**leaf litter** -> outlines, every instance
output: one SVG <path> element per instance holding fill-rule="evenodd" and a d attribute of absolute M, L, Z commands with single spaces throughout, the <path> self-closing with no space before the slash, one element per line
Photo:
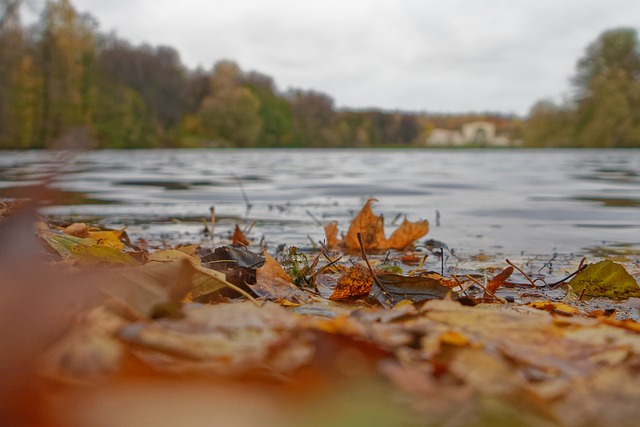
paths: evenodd
<path fill-rule="evenodd" d="M 405 222 L 387 239 L 382 216 L 373 215 L 371 198 L 340 239 L 336 222 L 328 225 L 326 245 L 319 253 L 290 252 L 282 263 L 267 253 L 249 249 L 249 238 L 236 226 L 233 245 L 222 245 L 212 250 L 195 245 L 146 251 L 130 246 L 122 231 L 96 230 L 78 224 L 62 229 L 40 226 L 38 234 L 51 253 L 42 270 L 53 268 L 62 271 L 52 289 L 68 286 L 59 277 L 83 284 L 92 297 L 65 308 L 73 313 L 62 336 L 56 335 L 38 358 L 30 396 L 44 406 L 39 425 L 102 425 L 169 425 L 181 416 L 198 426 L 205 420 L 237 414 L 234 425 L 255 425 L 256 419 L 244 415 L 246 404 L 257 405 L 272 419 L 260 419 L 260 425 L 528 425 L 551 426 L 633 425 L 640 414 L 640 332 L 636 281 L 623 265 L 605 261 L 567 272 L 568 279 L 545 284 L 545 277 L 522 277 L 523 269 L 490 265 L 480 271 L 456 266 L 440 273 L 429 270 L 414 243 L 428 232 L 427 221 Z M 153 413 L 161 406 L 167 418 L 148 417 L 145 423 L 145 412 Z M 121 408 L 119 414 L 105 413 L 98 404 Z M 37 416 L 15 407 L 13 417 Z M 191 406 L 207 395 L 210 407 Z M 59 304 L 55 297 L 37 293 L 51 305 Z M 133 391 L 138 406 L 124 404 Z"/>

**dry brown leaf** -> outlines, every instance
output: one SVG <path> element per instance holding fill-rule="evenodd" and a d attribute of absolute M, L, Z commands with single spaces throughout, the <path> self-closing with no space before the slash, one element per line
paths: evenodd
<path fill-rule="evenodd" d="M 429 224 L 427 220 L 424 220 L 416 222 L 410 222 L 405 218 L 402 223 L 391 235 L 387 242 L 387 248 L 394 249 L 403 249 L 412 245 L 416 241 L 428 233 L 429 229 Z"/>
<path fill-rule="evenodd" d="M 352 298 L 365 296 L 369 294 L 372 288 L 374 279 L 372 273 L 367 267 L 360 264 L 356 264 L 343 273 L 338 280 L 332 294 L 329 298 L 331 300 L 336 300 Z"/>
<path fill-rule="evenodd" d="M 364 245 L 367 250 L 378 250 L 387 248 L 386 238 L 384 232 L 383 216 L 375 216 L 370 206 L 378 199 L 370 198 L 365 204 L 359 214 L 354 218 L 344 239 L 343 244 L 347 250 L 356 251 L 360 249 L 357 235 L 360 234 Z"/>
<path fill-rule="evenodd" d="M 82 223 L 73 223 L 64 229 L 63 232 L 66 234 L 81 238 L 85 238 L 89 237 L 89 228 L 86 224 Z"/>
<path fill-rule="evenodd" d="M 491 293 L 495 293 L 499 287 L 503 285 L 513 272 L 514 268 L 510 266 L 497 275 L 486 285 L 486 289 Z M 488 297 L 488 295 L 484 295 L 484 297 Z"/>
<path fill-rule="evenodd" d="M 333 221 L 324 227 L 326 239 L 326 244 L 327 248 L 331 249 L 337 247 L 340 243 L 338 236 L 338 231 L 337 222 Z"/>
<path fill-rule="evenodd" d="M 289 276 L 278 262 L 264 250 L 265 261 L 264 265 L 256 270 L 256 284 L 249 287 L 258 295 L 275 301 L 280 301 L 284 300 L 296 303 L 310 302 L 312 299 L 305 293 L 293 285 Z"/>
<path fill-rule="evenodd" d="M 389 249 L 404 249 L 410 246 L 418 239 L 427 234 L 429 230 L 428 221 L 424 220 L 413 223 L 405 219 L 398 229 L 393 232 L 389 239 L 386 238 L 384 230 L 384 220 L 382 215 L 377 216 L 372 212 L 371 205 L 378 200 L 371 197 L 365 204 L 360 212 L 353 220 L 342 242 L 343 249 L 349 252 L 356 252 L 360 250 L 360 244 L 358 240 L 359 233 L 366 251 L 379 251 Z M 337 237 L 338 233 L 337 224 L 333 223 L 324 228 L 327 240 L 333 246 L 338 246 L 340 243 Z"/>
<path fill-rule="evenodd" d="M 233 245 L 249 246 L 249 242 L 246 236 L 242 231 L 239 226 L 239 225 L 236 224 L 232 238 Z"/>

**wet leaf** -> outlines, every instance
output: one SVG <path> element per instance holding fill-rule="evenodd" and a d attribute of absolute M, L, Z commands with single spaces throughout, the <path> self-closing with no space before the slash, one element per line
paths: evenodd
<path fill-rule="evenodd" d="M 589 265 L 583 270 L 578 273 L 569 283 L 569 285 L 575 294 L 584 298 L 600 297 L 604 297 L 616 300 L 621 300 L 633 297 L 640 297 L 640 287 L 636 281 L 626 270 L 623 266 L 610 260 L 605 260 L 594 264 Z"/>
<path fill-rule="evenodd" d="M 441 284 L 440 280 L 428 277 L 420 276 L 406 276 L 389 273 L 376 274 L 378 279 L 384 287 L 384 290 L 392 296 L 394 304 L 402 300 L 409 300 L 414 302 L 418 302 L 431 299 L 440 299 L 444 298 L 451 293 L 451 289 Z"/>

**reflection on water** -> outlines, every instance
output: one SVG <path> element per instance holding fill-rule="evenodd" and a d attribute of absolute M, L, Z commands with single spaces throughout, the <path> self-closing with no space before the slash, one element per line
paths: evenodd
<path fill-rule="evenodd" d="M 343 230 L 367 198 L 374 197 L 380 199 L 373 211 L 385 214 L 387 227 L 405 215 L 412 220 L 428 218 L 433 226 L 428 238 L 442 241 L 456 249 L 471 252 L 500 252 L 507 255 L 524 253 L 593 253 L 593 248 L 624 246 L 640 247 L 640 150 L 456 150 L 452 151 L 390 150 L 160 150 L 156 151 L 105 151 L 84 153 L 73 156 L 63 153 L 39 152 L 0 152 L 0 197 L 28 197 L 29 187 L 55 173 L 51 186 L 63 192 L 64 199 L 45 209 L 45 213 L 58 216 L 102 217 L 105 225 L 129 225 L 129 233 L 171 239 L 180 237 L 191 241 L 202 238 L 202 219 L 208 218 L 210 206 L 215 206 L 218 233 L 225 233 L 237 222 L 249 224 L 256 220 L 252 235 L 272 245 L 284 243 L 306 246 L 323 238 L 322 227 L 316 223 L 337 219 Z M 440 213 L 440 226 L 435 226 L 436 210 Z"/>

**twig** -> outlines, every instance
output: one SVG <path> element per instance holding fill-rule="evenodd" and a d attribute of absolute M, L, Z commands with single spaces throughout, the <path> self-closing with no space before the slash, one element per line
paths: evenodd
<path fill-rule="evenodd" d="M 309 210 L 308 209 L 304 211 L 314 222 L 316 226 L 324 226 L 323 222 L 318 218 Z"/>
<path fill-rule="evenodd" d="M 583 287 L 583 290 L 580 295 L 579 300 L 582 301 L 583 297 L 584 294 L 586 290 L 586 285 L 584 289 Z"/>
<path fill-rule="evenodd" d="M 417 267 L 407 274 L 407 276 L 411 276 L 416 273 L 419 269 L 423 267 L 425 263 L 428 256 L 428 254 L 425 254 L 422 259 L 420 263 Z"/>
<path fill-rule="evenodd" d="M 566 277 L 562 279 L 560 279 L 562 280 L 546 285 L 552 288 L 560 285 L 567 281 L 569 279 L 576 275 L 587 267 L 584 263 L 586 261 L 586 257 L 583 257 L 579 265 L 578 269 Z"/>
<path fill-rule="evenodd" d="M 441 247 L 440 249 L 441 261 L 441 275 L 444 276 L 444 248 Z"/>
<path fill-rule="evenodd" d="M 534 281 L 521 269 L 513 263 L 508 259 L 506 259 L 506 262 L 511 266 L 520 272 L 534 287 L 536 286 Z"/>
<path fill-rule="evenodd" d="M 505 299 L 500 297 L 496 295 L 492 292 L 490 291 L 483 285 L 477 280 L 471 276 L 467 274 L 466 277 L 468 278 L 483 289 L 487 293 L 502 304 L 506 304 L 508 303 Z"/>
<path fill-rule="evenodd" d="M 457 284 L 460 288 L 463 294 L 468 298 L 470 296 L 466 293 L 466 289 L 464 289 L 458 278 L 455 274 L 450 275 L 453 277 Z"/>
<path fill-rule="evenodd" d="M 342 256 L 341 256 L 335 260 L 331 260 L 331 259 L 326 253 L 324 249 L 322 252 L 322 255 L 330 262 L 323 268 L 331 267 L 338 273 L 340 273 L 340 270 L 337 268 L 336 263 L 341 260 Z"/>
<path fill-rule="evenodd" d="M 252 207 L 253 206 L 248 197 L 240 179 L 234 174 L 234 176 L 241 192 L 241 194 L 246 206 L 245 217 L 248 216 L 249 213 Z"/>
<path fill-rule="evenodd" d="M 360 248 L 362 257 L 370 271 L 375 282 L 380 288 L 386 298 L 392 301 L 393 300 L 390 294 L 382 284 L 376 275 L 369 261 L 367 256 L 362 238 L 361 233 L 357 232 L 357 239 L 359 243 Z M 383 304 L 385 306 L 387 305 Z"/>
<path fill-rule="evenodd" d="M 554 253 L 552 258 L 544 264 L 542 266 L 538 271 L 539 272 L 547 266 L 549 266 L 550 270 L 552 267 L 552 263 L 556 258 L 558 254 L 556 253 Z"/>
<path fill-rule="evenodd" d="M 210 208 L 211 218 L 211 222 L 210 239 L 213 244 L 214 240 L 215 220 L 215 207 L 212 205 Z"/>

